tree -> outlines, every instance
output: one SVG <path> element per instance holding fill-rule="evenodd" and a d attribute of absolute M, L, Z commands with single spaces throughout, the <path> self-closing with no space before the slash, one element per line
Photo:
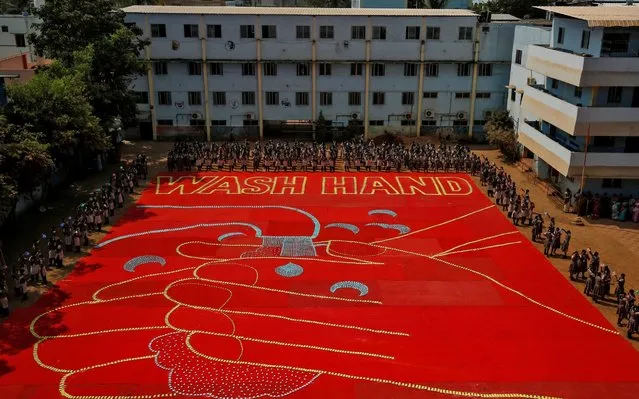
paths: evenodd
<path fill-rule="evenodd" d="M 500 13 L 509 14 L 519 18 L 523 18 L 527 16 L 532 17 L 543 17 L 544 12 L 533 7 L 538 6 L 545 6 L 550 4 L 552 0 L 489 0 L 483 3 L 478 3 L 473 5 L 472 9 L 477 12 L 484 11 L 489 11 L 492 13 Z"/>
<path fill-rule="evenodd" d="M 13 151 L 34 152 L 47 150 L 51 158 L 57 164 L 68 167 L 82 167 L 83 160 L 87 155 L 102 152 L 109 148 L 110 143 L 86 96 L 86 86 L 81 72 L 69 70 L 56 61 L 54 64 L 38 73 L 29 82 L 10 85 L 7 89 L 10 100 L 4 110 L 6 118 L 9 142 L 15 144 Z M 33 174 L 44 177 L 47 173 L 47 167 L 33 168 Z M 34 182 L 20 183 L 18 188 L 21 192 L 28 189 L 31 184 L 35 184 L 39 179 Z M 47 147 L 37 147 L 36 142 L 46 146 Z M 41 166 L 46 166 L 46 162 L 38 162 Z"/>
<path fill-rule="evenodd" d="M 83 75 L 91 104 L 103 127 L 107 130 L 116 118 L 121 118 L 126 122 L 130 122 L 137 112 L 130 88 L 132 76 L 146 72 L 146 67 L 139 57 L 142 50 L 149 42 L 140 38 L 142 30 L 136 26 L 126 26 L 124 22 L 125 13 L 117 7 L 115 0 L 58 0 L 48 2 L 35 13 L 43 21 L 35 25 L 34 32 L 29 35 L 29 39 L 38 54 L 61 61 L 62 66 L 73 67 L 78 60 L 90 66 Z"/>
<path fill-rule="evenodd" d="M 0 13 L 5 14 L 20 14 L 25 11 L 29 11 L 31 4 L 31 0 L 4 0 L 0 2 Z"/>
<path fill-rule="evenodd" d="M 322 142 L 327 142 L 332 140 L 332 134 L 330 128 L 331 127 L 329 123 L 325 118 L 321 110 L 315 127 L 316 130 L 315 133 L 317 141 Z"/>
<path fill-rule="evenodd" d="M 514 125 L 507 111 L 504 110 L 500 111 L 494 112 L 484 126 L 484 131 L 490 144 L 498 146 L 505 160 L 509 162 L 515 162 L 519 160 L 520 155 L 517 138 L 514 131 Z"/>
<path fill-rule="evenodd" d="M 351 0 L 303 0 L 303 4 L 305 7 L 320 8 L 351 8 Z"/>
<path fill-rule="evenodd" d="M 421 8 L 440 9 L 444 9 L 448 3 L 449 0 L 410 0 L 408 8 Z"/>

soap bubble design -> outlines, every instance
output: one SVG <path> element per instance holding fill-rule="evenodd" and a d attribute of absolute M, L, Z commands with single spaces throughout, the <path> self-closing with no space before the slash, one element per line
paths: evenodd
<path fill-rule="evenodd" d="M 134 272 L 136 267 L 143 264 L 152 263 L 157 263 L 163 266 L 166 264 L 166 260 L 162 257 L 153 255 L 142 255 L 144 256 L 139 256 L 131 259 L 124 264 L 123 267 L 127 272 Z"/>
<path fill-rule="evenodd" d="M 364 296 L 368 294 L 369 290 L 368 286 L 360 282 L 354 281 L 342 281 L 334 284 L 330 287 L 330 292 L 335 293 L 338 289 L 347 288 L 355 289 L 360 292 L 360 296 Z"/>
<path fill-rule="evenodd" d="M 278 275 L 289 278 L 300 276 L 304 270 L 300 265 L 290 262 L 286 264 L 275 268 L 275 271 Z"/>

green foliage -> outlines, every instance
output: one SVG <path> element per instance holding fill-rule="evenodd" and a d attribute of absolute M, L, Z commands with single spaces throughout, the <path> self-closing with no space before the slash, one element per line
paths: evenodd
<path fill-rule="evenodd" d="M 332 141 L 333 137 L 332 136 L 331 125 L 325 118 L 321 110 L 318 119 L 315 126 L 315 134 L 317 142 L 328 142 Z"/>
<path fill-rule="evenodd" d="M 506 162 L 515 162 L 519 160 L 520 154 L 517 138 L 514 129 L 513 121 L 506 110 L 494 112 L 484 126 L 484 131 L 489 142 L 491 144 L 498 146 Z"/>
<path fill-rule="evenodd" d="M 303 0 L 303 7 L 324 8 L 350 8 L 351 4 L 351 0 Z"/>
<path fill-rule="evenodd" d="M 489 0 L 483 3 L 474 4 L 471 8 L 472 10 L 477 12 L 484 11 L 489 11 L 492 13 L 501 13 L 510 14 L 516 17 L 521 18 L 528 16 L 532 18 L 543 17 L 544 12 L 533 7 L 538 6 L 545 6 L 551 4 L 551 0 Z"/>
<path fill-rule="evenodd" d="M 393 134 L 393 133 L 386 131 L 381 135 L 377 136 L 373 138 L 373 142 L 377 145 L 386 144 L 402 144 L 403 140 L 401 136 Z"/>
<path fill-rule="evenodd" d="M 409 0 L 408 8 L 424 8 L 437 9 L 441 9 L 445 8 L 449 0 Z"/>

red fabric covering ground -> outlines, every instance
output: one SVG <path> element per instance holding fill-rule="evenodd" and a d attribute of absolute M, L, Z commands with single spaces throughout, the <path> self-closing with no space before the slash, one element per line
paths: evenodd
<path fill-rule="evenodd" d="M 1 399 L 194 397 L 397 398 L 451 397 L 501 394 L 506 397 L 626 398 L 639 389 L 639 359 L 634 349 L 516 230 L 465 175 L 434 181 L 432 175 L 338 174 L 338 181 L 318 174 L 272 175 L 238 174 L 231 175 L 201 174 L 195 178 L 161 177 L 148 186 L 137 208 L 133 208 L 71 275 L 29 309 L 18 310 L 1 325 L 0 392 Z M 123 266 L 130 260 L 143 255 L 163 258 L 167 264 L 143 263 L 128 272 Z"/>

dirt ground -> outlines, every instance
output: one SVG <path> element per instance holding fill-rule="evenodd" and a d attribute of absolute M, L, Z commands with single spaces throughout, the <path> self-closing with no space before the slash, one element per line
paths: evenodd
<path fill-rule="evenodd" d="M 590 248 L 594 251 L 599 251 L 602 261 L 618 274 L 626 273 L 626 289 L 639 288 L 639 224 L 628 222 L 621 223 L 608 220 L 593 221 L 583 218 L 584 226 L 574 225 L 575 215 L 563 213 L 556 203 L 552 201 L 540 185 L 515 166 L 502 163 L 498 151 L 484 148 L 475 148 L 475 152 L 486 156 L 504 167 L 522 189 L 529 189 L 537 211 L 555 217 L 558 226 L 571 230 L 572 234 L 570 252 L 584 248 Z M 19 250 L 29 247 L 32 240 L 40 233 L 46 231 L 66 216 L 96 188 L 106 181 L 114 166 L 110 165 L 107 169 L 73 185 L 70 190 L 47 204 L 49 210 L 43 214 L 36 212 L 26 214 L 17 230 L 3 240 L 6 260 L 10 263 L 14 261 Z M 169 142 L 125 142 L 122 154 L 122 160 L 130 160 L 140 153 L 146 154 L 149 164 L 149 177 L 166 169 L 166 154 L 173 144 Z M 50 282 L 49 286 L 31 287 L 29 301 L 23 303 L 12 301 L 12 308 L 28 306 L 36 301 L 39 295 L 69 273 L 74 267 L 77 260 L 87 253 L 79 253 L 66 258 L 64 268 L 52 271 L 49 276 Z M 616 327 L 616 304 L 611 300 L 605 300 L 595 305 L 612 324 Z M 568 279 L 569 259 L 554 257 L 548 260 Z M 142 186 L 126 202 L 126 207 L 117 211 L 115 220 L 127 211 L 127 207 L 131 205 L 138 199 Z M 90 236 L 93 243 L 98 242 L 111 227 L 107 227 L 104 232 Z M 574 288 L 582 292 L 585 284 L 583 281 L 572 282 Z M 530 227 L 518 227 L 525 237 L 530 238 Z M 543 252 L 543 246 L 540 242 L 532 244 Z M 639 351 L 639 340 L 634 340 L 633 344 Z M 625 334 L 625 329 L 618 330 Z M 531 279 L 535 275 L 531 272 Z"/>

